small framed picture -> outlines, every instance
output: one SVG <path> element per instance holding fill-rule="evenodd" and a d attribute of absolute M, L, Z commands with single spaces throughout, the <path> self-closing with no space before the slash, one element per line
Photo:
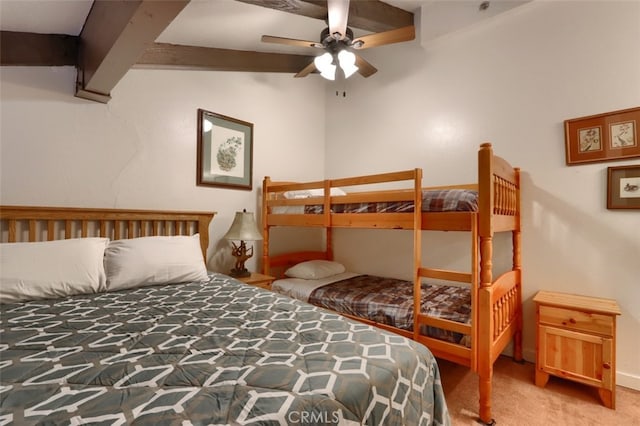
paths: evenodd
<path fill-rule="evenodd" d="M 565 138 L 566 164 L 571 165 L 616 160 L 621 160 L 640 156 L 640 144 L 637 127 L 640 122 L 640 107 L 615 111 L 601 114 L 565 120 Z"/>
<path fill-rule="evenodd" d="M 253 124 L 248 122 L 207 111 L 202 109 L 198 109 L 197 142 L 197 174 L 196 185 L 205 186 L 221 187 L 250 190 L 252 189 L 252 159 L 253 137 Z"/>
<path fill-rule="evenodd" d="M 601 129 L 600 125 L 595 127 L 591 127 L 578 130 L 579 140 L 579 150 L 582 154 L 584 152 L 597 151 L 602 151 Z"/>
<path fill-rule="evenodd" d="M 610 141 L 612 149 L 619 148 L 624 148 L 637 146 L 638 142 L 636 135 L 636 123 L 634 119 L 626 122 L 616 123 L 610 124 Z"/>
<path fill-rule="evenodd" d="M 640 209 L 640 164 L 634 165 L 615 167 L 608 167 L 607 190 L 607 209 Z"/>

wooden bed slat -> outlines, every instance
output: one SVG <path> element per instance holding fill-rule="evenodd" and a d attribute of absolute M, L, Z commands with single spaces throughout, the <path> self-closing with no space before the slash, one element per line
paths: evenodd
<path fill-rule="evenodd" d="M 345 213 L 335 214 L 331 214 L 331 226 L 333 227 L 378 229 L 414 229 L 414 223 L 415 215 L 412 213 Z"/>
<path fill-rule="evenodd" d="M 33 220 L 29 220 L 28 224 L 29 228 L 29 241 L 32 242 L 36 241 L 36 222 Z"/>
<path fill-rule="evenodd" d="M 16 220 L 11 218 L 8 222 L 8 242 L 16 242 Z"/>
<path fill-rule="evenodd" d="M 414 180 L 418 171 L 418 169 L 403 171 L 371 175 L 337 179 L 333 179 L 330 181 L 332 187 L 341 187 L 354 186 L 383 183 Z"/>
<path fill-rule="evenodd" d="M 420 277 L 443 280 L 459 282 L 464 283 L 472 283 L 473 277 L 471 273 L 464 273 L 460 272 L 441 269 L 427 268 L 419 268 L 419 273 Z"/>

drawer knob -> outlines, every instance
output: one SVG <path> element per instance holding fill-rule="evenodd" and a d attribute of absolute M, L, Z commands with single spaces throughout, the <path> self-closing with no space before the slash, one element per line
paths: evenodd
<path fill-rule="evenodd" d="M 606 362 L 604 363 L 603 364 L 603 368 L 609 370 L 607 369 L 611 369 L 611 367 L 610 363 Z"/>
<path fill-rule="evenodd" d="M 576 324 L 576 320 L 574 318 L 570 318 L 569 321 L 569 323 L 574 324 Z"/>

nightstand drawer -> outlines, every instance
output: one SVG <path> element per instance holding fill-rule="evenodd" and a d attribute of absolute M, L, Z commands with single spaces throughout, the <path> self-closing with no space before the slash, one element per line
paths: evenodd
<path fill-rule="evenodd" d="M 268 275 L 256 273 L 251 273 L 251 275 L 246 277 L 241 277 L 237 279 L 249 285 L 250 285 L 268 290 L 271 290 L 271 285 L 276 278 Z"/>
<path fill-rule="evenodd" d="M 539 306 L 540 322 L 544 324 L 553 325 L 567 329 L 596 333 L 607 336 L 612 336 L 614 332 L 614 318 L 610 315 L 605 315 L 594 313 L 587 313 L 579 311 L 549 306 Z"/>

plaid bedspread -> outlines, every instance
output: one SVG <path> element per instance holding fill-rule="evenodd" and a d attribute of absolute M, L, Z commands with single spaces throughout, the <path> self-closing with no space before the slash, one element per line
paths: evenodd
<path fill-rule="evenodd" d="M 355 277 L 325 285 L 314 290 L 309 297 L 309 303 L 341 313 L 345 313 L 395 327 L 404 330 L 413 330 L 413 283 L 408 281 L 368 275 L 360 275 Z M 421 295 L 422 312 L 431 316 L 469 324 L 471 320 L 471 297 L 469 287 L 464 287 L 441 285 L 430 285 L 423 283 Z M 457 343 L 461 341 L 464 335 L 430 327 L 424 333 L 433 337 Z"/>
<path fill-rule="evenodd" d="M 429 190 L 423 191 L 422 198 L 422 211 L 427 212 L 470 211 L 478 211 L 478 192 L 472 190 L 452 189 L 450 190 Z M 414 203 L 410 201 L 403 202 L 354 203 L 344 204 L 333 204 L 331 208 L 333 213 L 371 213 L 414 212 Z M 305 207 L 305 213 L 312 214 L 321 214 L 323 211 L 323 205 L 309 205 Z"/>
<path fill-rule="evenodd" d="M 77 424 L 126 425 L 212 425 L 234 424 L 278 425 L 297 424 L 386 425 L 450 425 L 436 361 L 425 346 L 298 301 L 241 283 L 225 275 L 215 274 L 203 282 L 141 288 L 124 291 L 0 305 L 0 425 L 69 425 Z"/>

